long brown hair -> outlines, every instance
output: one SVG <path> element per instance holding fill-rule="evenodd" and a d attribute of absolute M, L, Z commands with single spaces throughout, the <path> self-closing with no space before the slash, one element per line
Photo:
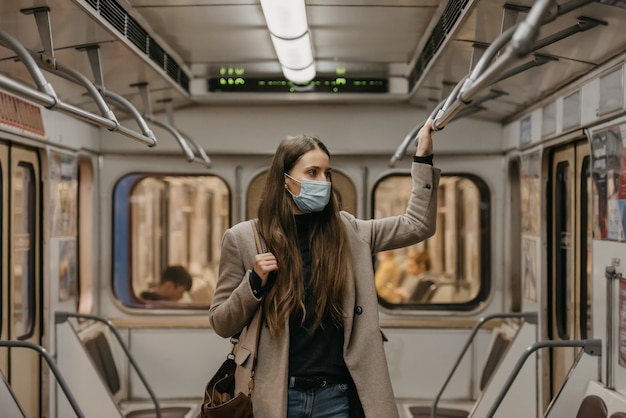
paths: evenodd
<path fill-rule="evenodd" d="M 330 157 L 329 151 L 319 139 L 311 136 L 300 135 L 292 137 L 287 137 L 279 144 L 270 167 L 258 213 L 260 230 L 270 250 L 277 257 L 278 267 L 276 282 L 265 297 L 265 315 L 272 334 L 281 334 L 290 315 L 298 309 L 304 310 L 304 282 L 302 272 L 302 263 L 292 205 L 292 197 L 286 189 L 284 174 L 290 172 L 302 155 L 316 148 L 320 149 Z M 317 213 L 311 226 L 310 245 L 312 260 L 312 295 L 316 302 L 314 327 L 319 327 L 325 315 L 331 315 L 333 322 L 340 324 L 343 318 L 342 305 L 345 285 L 351 263 L 350 252 L 344 225 L 340 218 L 338 202 L 333 191 L 330 201 L 323 211 Z"/>

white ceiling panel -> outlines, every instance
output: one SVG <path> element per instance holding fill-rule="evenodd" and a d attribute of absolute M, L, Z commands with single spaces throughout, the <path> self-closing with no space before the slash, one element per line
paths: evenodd
<path fill-rule="evenodd" d="M 454 85 L 468 73 L 474 42 L 489 44 L 500 34 L 505 3 L 532 7 L 533 0 L 469 0 L 465 3 L 460 0 L 310 0 L 306 2 L 318 76 L 333 77 L 339 68 L 346 77 L 410 77 L 415 62 L 425 62 L 427 71 L 410 93 L 369 94 L 227 93 L 208 93 L 205 86 L 208 78 L 218 76 L 222 67 L 244 67 L 246 77 L 282 78 L 258 0 L 4 0 L 0 0 L 0 31 L 10 34 L 28 49 L 38 52 L 42 47 L 34 17 L 20 12 L 22 8 L 48 7 L 55 55 L 58 61 L 94 79 L 85 53 L 75 47 L 93 44 L 99 45 L 105 87 L 125 96 L 140 108 L 142 104 L 133 83 L 148 82 L 155 113 L 163 108 L 156 100 L 172 98 L 176 107 L 204 103 L 242 102 L 269 103 L 312 101 L 326 102 L 388 100 L 404 100 L 407 104 L 427 108 L 435 105 L 449 88 L 444 83 Z M 597 27 L 542 48 L 538 52 L 556 57 L 557 61 L 527 71 L 492 86 L 509 94 L 483 104 L 486 109 L 471 116 L 502 121 L 554 90 L 625 50 L 626 44 L 623 28 L 626 21 L 626 9 L 594 2 L 570 12 L 543 27 L 538 40 L 577 24 L 579 15 L 602 20 L 608 25 Z M 115 10 L 128 15 L 149 38 L 150 49 L 148 54 L 132 42 L 145 46 L 141 38 L 130 39 L 93 8 L 96 1 L 116 6 Z M 94 107 L 82 88 L 44 72 L 63 101 L 88 108 Z M 462 7 L 457 27 L 447 20 L 445 26 L 451 30 L 428 61 L 420 61 L 421 53 L 432 45 L 427 43 L 445 11 L 450 12 L 445 19 L 453 19 L 454 11 Z M 33 85 L 23 63 L 14 62 L 15 52 L 0 45 L 0 72 Z M 526 13 L 518 13 L 518 21 L 526 17 Z"/>

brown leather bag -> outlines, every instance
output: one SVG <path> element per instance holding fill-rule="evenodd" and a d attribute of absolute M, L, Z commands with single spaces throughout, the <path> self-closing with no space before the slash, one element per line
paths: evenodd
<path fill-rule="evenodd" d="M 240 392 L 233 398 L 235 383 L 235 372 L 237 365 L 233 358 L 228 358 L 222 365 L 207 385 L 205 391 L 204 400 L 198 418 L 253 418 L 251 395 Z"/>
<path fill-rule="evenodd" d="M 198 418 L 253 418 L 252 398 L 251 397 L 254 386 L 254 371 L 256 363 L 256 355 L 262 320 L 262 307 L 259 307 L 247 328 L 245 334 L 240 343 L 239 334 L 232 337 L 231 342 L 233 346 L 225 361 L 207 384 L 205 389 L 204 398 Z M 266 252 L 257 230 L 256 222 L 250 220 L 254 234 L 258 252 Z M 247 389 L 247 393 L 242 392 Z"/>

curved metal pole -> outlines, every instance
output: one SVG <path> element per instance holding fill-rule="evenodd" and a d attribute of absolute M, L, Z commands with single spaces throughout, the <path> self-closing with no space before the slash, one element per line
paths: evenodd
<path fill-rule="evenodd" d="M 10 35 L 3 31 L 0 31 L 0 43 L 15 52 L 19 58 L 25 65 L 38 89 L 33 89 L 0 74 L 0 86 L 22 97 L 24 97 L 51 110 L 58 110 L 90 123 L 105 127 L 109 130 L 119 132 L 128 137 L 137 141 L 152 146 L 157 142 L 154 139 L 137 133 L 129 129 L 121 127 L 115 118 L 103 117 L 86 111 L 74 106 L 61 102 L 51 85 L 44 77 L 34 59 L 29 51 Z"/>
<path fill-rule="evenodd" d="M 161 418 L 161 409 L 157 398 L 130 352 L 126 346 L 121 336 L 115 327 L 110 321 L 95 315 L 66 312 L 55 312 L 55 323 L 61 323 L 65 321 L 70 317 L 92 320 L 106 324 L 109 329 L 113 333 L 139 377 L 149 394 L 155 406 L 156 417 Z"/>
<path fill-rule="evenodd" d="M 443 102 L 443 106 L 440 106 L 433 118 L 434 120 L 432 126 L 433 130 L 436 131 L 443 129 L 447 123 L 448 120 L 451 120 L 458 111 L 465 103 L 459 100 L 459 94 L 461 90 L 470 80 L 466 77 L 465 77 L 456 85 L 447 98 Z M 442 126 L 439 126 L 440 122 Z"/>
<path fill-rule="evenodd" d="M 431 418 L 436 418 L 437 406 L 444 391 L 452 378 L 453 375 L 460 364 L 465 354 L 472 343 L 474 338 L 481 327 L 490 321 L 495 319 L 518 318 L 522 318 L 529 322 L 537 322 L 537 313 L 533 312 L 525 312 L 523 313 L 501 313 L 488 315 L 479 319 L 479 320 L 474 326 L 466 342 L 440 390 L 434 399 L 431 411 Z"/>
<path fill-rule="evenodd" d="M 526 19 L 520 22 L 512 37 L 510 44 L 516 56 L 521 58 L 527 54 L 538 35 L 540 26 L 541 26 L 548 11 L 556 2 L 555 0 L 537 0 L 530 10 Z"/>
<path fill-rule="evenodd" d="M 58 70 L 53 73 L 71 81 L 74 81 L 85 87 L 94 100 L 103 116 L 116 122 L 119 127 L 119 123 L 116 117 L 105 101 L 102 95 L 91 81 L 85 76 L 77 70 L 64 66 L 57 61 L 56 65 Z"/>
<path fill-rule="evenodd" d="M 211 168 L 212 163 L 209 157 L 203 148 L 199 146 L 196 142 L 188 136 L 185 135 L 184 138 L 190 143 L 194 146 L 200 155 L 200 160 L 199 162 L 203 163 L 207 168 Z"/>
<path fill-rule="evenodd" d="M 601 355 L 601 339 L 595 339 L 593 340 L 581 340 L 559 341 L 550 340 L 538 342 L 526 348 L 526 349 L 522 355 L 518 360 L 514 368 L 507 379 L 494 403 L 486 415 L 487 418 L 492 418 L 527 359 L 536 351 L 543 348 L 572 347 L 582 347 L 587 354 L 594 355 Z"/>
<path fill-rule="evenodd" d="M 498 76 L 514 59 L 525 56 L 536 39 L 540 27 L 550 7 L 554 4 L 554 0 L 538 0 L 531 9 L 526 19 L 503 32 L 489 47 L 464 84 L 458 96 L 449 107 L 444 107 L 433 123 L 433 129 L 438 130 L 444 128 L 461 109 L 464 105 L 470 103 L 478 92 L 493 82 Z M 500 49 L 508 43 L 505 50 L 492 65 L 488 65 Z"/>
<path fill-rule="evenodd" d="M 417 140 L 418 142 L 419 132 L 424 124 L 420 124 L 413 128 L 405 137 L 401 143 L 397 148 L 394 154 L 388 163 L 390 167 L 394 167 L 396 162 L 403 158 L 409 145 L 414 139 L 417 147 Z M 445 100 L 439 103 L 434 109 L 431 113 L 428 119 L 434 119 L 435 116 L 439 111 L 444 104 Z"/>
<path fill-rule="evenodd" d="M 423 126 L 423 123 L 413 128 L 405 137 L 401 143 L 397 148 L 394 154 L 391 158 L 389 162 L 389 167 L 393 167 L 397 161 L 403 158 L 405 153 L 408 146 L 411 142 L 417 135 L 419 131 Z"/>
<path fill-rule="evenodd" d="M 470 74 L 468 79 L 473 81 L 477 79 L 479 75 L 485 71 L 501 49 L 510 41 L 520 23 L 517 23 L 506 30 L 492 42 L 484 52 L 480 59 Z"/>
<path fill-rule="evenodd" d="M 141 114 L 129 101 L 119 94 L 112 92 L 101 87 L 98 87 L 104 97 L 117 106 L 122 108 L 130 113 L 136 121 L 140 128 L 144 136 L 150 138 L 152 142 L 148 144 L 151 148 L 157 144 L 157 140 L 154 134 Z M 118 130 L 123 127 L 119 126 Z"/>
<path fill-rule="evenodd" d="M 37 352 L 44 358 L 50 369 L 53 373 L 58 383 L 75 413 L 77 417 L 84 418 L 85 416 L 73 396 L 59 369 L 57 367 L 53 360 L 44 348 L 36 344 L 26 341 L 12 341 L 0 341 L 0 346 L 7 347 L 14 347 L 31 349 Z"/>
<path fill-rule="evenodd" d="M 172 101 L 171 99 L 166 99 L 159 101 L 164 103 L 165 111 L 167 118 L 168 124 L 180 134 L 187 142 L 192 144 L 198 152 L 200 158 L 195 157 L 193 162 L 198 162 L 204 165 L 208 168 L 210 168 L 212 163 L 210 159 L 204 149 L 197 144 L 190 136 L 185 134 L 175 127 L 174 120 L 174 113 Z M 146 96 L 143 100 L 149 100 Z"/>
<path fill-rule="evenodd" d="M 55 103 L 58 99 L 54 90 L 50 84 L 45 78 L 34 60 L 27 49 L 14 38 L 6 32 L 0 30 L 0 44 L 2 44 L 6 47 L 14 51 L 26 67 L 37 87 L 37 90 L 53 98 Z M 53 109 L 54 106 L 48 107 Z"/>
<path fill-rule="evenodd" d="M 171 133 L 179 144 L 185 155 L 188 162 L 192 162 L 196 161 L 195 155 L 189 146 L 186 139 L 173 127 L 166 123 L 159 121 L 150 115 L 145 117 L 147 120 L 164 129 Z"/>

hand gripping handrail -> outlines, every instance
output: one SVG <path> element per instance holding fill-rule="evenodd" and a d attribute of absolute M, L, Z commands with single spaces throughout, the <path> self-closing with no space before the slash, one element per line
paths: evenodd
<path fill-rule="evenodd" d="M 156 396 L 139 367 L 134 358 L 126 346 L 121 336 L 116 328 L 111 321 L 95 315 L 85 314 L 70 312 L 55 312 L 55 323 L 58 324 L 65 322 L 71 317 L 76 318 L 93 320 L 105 324 L 113 334 L 142 382 L 154 404 L 156 417 L 161 418 L 162 415 L 160 405 Z"/>
<path fill-rule="evenodd" d="M 594 0 L 572 0 L 560 5 L 556 5 L 554 0 L 537 0 L 526 19 L 522 22 L 508 28 L 487 48 L 470 74 L 460 81 L 449 95 L 439 105 L 431 115 L 429 119 L 434 119 L 433 130 L 441 130 L 455 117 L 465 105 L 469 105 L 481 89 L 518 73 L 525 69 L 544 64 L 548 62 L 545 58 L 535 59 L 532 66 L 527 64 L 515 71 L 511 71 L 504 76 L 502 74 L 513 60 L 572 34 L 584 31 L 599 24 L 606 24 L 589 18 L 581 17 L 578 25 L 551 36 L 534 44 L 540 26 L 564 14 L 589 3 Z M 422 124 L 412 130 L 403 140 L 396 150 L 390 160 L 389 165 L 394 166 L 396 161 L 402 158 L 412 140 L 416 140 Z M 492 66 L 491 61 L 501 53 Z M 504 46 L 508 46 L 504 52 L 500 51 Z"/>
<path fill-rule="evenodd" d="M 480 328 L 488 322 L 496 319 L 519 318 L 531 323 L 537 323 L 537 312 L 522 312 L 520 313 L 500 313 L 488 315 L 479 319 L 479 320 L 474 326 L 466 342 L 456 360 L 444 383 L 435 398 L 431 410 L 431 418 L 436 418 L 438 404 L 443 393 L 461 362 L 465 354 L 472 343 Z"/>
<path fill-rule="evenodd" d="M 77 403 L 60 371 L 52 358 L 44 348 L 36 344 L 26 341 L 2 340 L 0 342 L 0 347 L 13 347 L 30 349 L 36 351 L 46 362 L 53 373 L 58 383 L 75 413 L 78 418 L 85 418 L 85 416 Z"/>
<path fill-rule="evenodd" d="M 450 121 L 463 105 L 469 104 L 478 92 L 498 79 L 499 75 L 517 58 L 522 58 L 532 51 L 544 46 L 542 41 L 535 46 L 535 41 L 538 35 L 540 26 L 555 19 L 559 16 L 593 1 L 594 0 L 574 0 L 562 5 L 556 5 L 555 0 L 537 0 L 530 10 L 526 19 L 503 32 L 487 49 L 472 72 L 465 82 L 461 90 L 448 107 L 444 106 L 436 117 L 433 126 L 433 130 L 440 130 Z M 490 64 L 505 44 L 506 48 L 494 62 Z M 558 35 L 555 39 L 559 39 Z"/>
<path fill-rule="evenodd" d="M 94 124 L 119 132 L 128 137 L 135 140 L 148 145 L 154 145 L 154 140 L 131 130 L 120 126 L 118 122 L 107 117 L 103 117 L 84 110 L 72 105 L 61 102 L 51 85 L 46 80 L 32 56 L 30 52 L 9 34 L 0 30 L 0 44 L 14 51 L 26 67 L 36 85 L 37 89 L 34 89 L 21 83 L 15 81 L 4 75 L 0 75 L 0 86 L 21 97 L 25 98 L 45 107 L 50 110 L 57 110 L 73 116 L 90 123 Z"/>
<path fill-rule="evenodd" d="M 390 167 L 394 167 L 396 162 L 401 159 L 402 159 L 410 143 L 414 140 L 417 146 L 417 142 L 419 133 L 424 124 L 420 124 L 415 127 L 407 134 L 390 159 L 389 163 L 388 163 Z M 433 119 L 446 102 L 446 100 L 443 100 L 437 105 L 431 113 L 428 119 Z M 460 83 L 454 89 L 460 89 Z"/>
<path fill-rule="evenodd" d="M 575 340 L 561 341 L 551 340 L 541 341 L 529 346 L 518 360 L 514 368 L 511 372 L 490 409 L 486 414 L 486 418 L 492 418 L 503 400 L 527 359 L 536 351 L 543 348 L 572 347 L 581 347 L 588 355 L 600 356 L 602 349 L 602 341 L 599 339 L 590 339 L 586 340 Z"/>

